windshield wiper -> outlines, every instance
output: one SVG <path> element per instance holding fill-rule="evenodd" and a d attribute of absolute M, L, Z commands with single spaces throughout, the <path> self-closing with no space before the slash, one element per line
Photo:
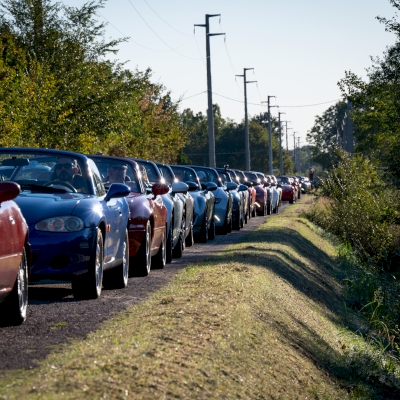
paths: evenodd
<path fill-rule="evenodd" d="M 58 188 L 50 186 L 45 186 L 33 184 L 22 184 L 21 187 L 22 190 L 30 190 L 33 192 L 55 193 L 65 193 L 69 192 L 66 189 Z"/>

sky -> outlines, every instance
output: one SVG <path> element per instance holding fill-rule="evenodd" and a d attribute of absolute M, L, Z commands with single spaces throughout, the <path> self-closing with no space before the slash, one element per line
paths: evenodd
<path fill-rule="evenodd" d="M 149 68 L 153 71 L 153 81 L 163 84 L 175 100 L 181 99 L 181 111 L 187 108 L 205 114 L 207 109 L 207 84 L 205 50 L 205 28 L 197 27 L 194 32 L 194 24 L 205 24 L 205 14 L 221 14 L 221 18 L 217 17 L 210 18 L 210 33 L 223 33 L 227 35 L 210 37 L 213 103 L 218 103 L 223 117 L 240 123 L 244 118 L 243 78 L 234 75 L 243 75 L 243 68 L 255 68 L 247 72 L 247 79 L 258 83 L 247 83 L 248 107 L 249 117 L 268 111 L 265 102 L 268 96 L 277 96 L 271 100 L 273 116 L 283 111 L 282 120 L 288 120 L 289 148 L 293 148 L 293 131 L 300 140 L 300 145 L 306 145 L 306 133 L 312 128 L 315 118 L 342 97 L 337 84 L 347 69 L 365 78 L 365 69 L 371 65 L 370 56 L 382 55 L 386 47 L 396 42 L 394 35 L 385 31 L 384 26 L 376 20 L 376 16 L 391 18 L 396 14 L 388 0 L 176 0 L 108 0 L 98 16 L 99 20 L 107 22 L 106 39 L 128 37 L 128 41 L 120 44 L 117 59 L 126 63 L 126 68 L 143 71 Z M 64 0 L 65 5 L 82 6 L 85 0 Z"/>

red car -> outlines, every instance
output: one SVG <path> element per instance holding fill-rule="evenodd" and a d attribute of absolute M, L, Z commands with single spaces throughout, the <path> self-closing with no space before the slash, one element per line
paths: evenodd
<path fill-rule="evenodd" d="M 102 176 L 104 183 L 107 189 L 107 183 L 112 183 L 117 182 L 124 183 L 130 187 L 131 191 L 130 195 L 126 197 L 129 206 L 131 217 L 128 234 L 129 234 L 130 276 L 147 276 L 152 268 L 164 268 L 166 261 L 166 247 L 167 233 L 166 226 L 167 210 L 162 200 L 161 196 L 169 191 L 168 185 L 161 183 L 157 183 L 152 186 L 151 192 L 147 192 L 137 163 L 133 160 L 120 157 L 105 156 L 99 155 L 92 155 L 87 156 L 94 161 L 98 168 Z"/>
<path fill-rule="evenodd" d="M 287 201 L 292 204 L 296 201 L 297 197 L 297 192 L 296 187 L 291 177 L 283 176 L 277 176 L 278 186 L 280 185 L 282 189 L 282 200 Z"/>
<path fill-rule="evenodd" d="M 256 215 L 256 190 L 253 186 L 252 182 L 248 181 L 243 171 L 239 170 L 234 170 L 236 174 L 239 178 L 241 184 L 245 184 L 248 188 L 249 196 L 249 214 L 248 212 L 249 217 L 255 217 Z"/>
<path fill-rule="evenodd" d="M 248 181 L 252 182 L 254 187 L 256 191 L 256 204 L 255 202 L 256 209 L 256 213 L 261 216 L 267 215 L 268 195 L 267 189 L 266 189 L 258 176 L 254 172 L 248 171 L 244 171 L 246 177 Z"/>
<path fill-rule="evenodd" d="M 29 271 L 30 247 L 28 241 L 28 227 L 24 218 L 19 208 L 12 199 L 18 196 L 20 192 L 20 186 L 12 182 L 1 182 L 0 185 L 0 297 L 0 318 L 1 324 L 14 325 L 22 323 L 26 318 L 28 302 L 28 287 Z"/>

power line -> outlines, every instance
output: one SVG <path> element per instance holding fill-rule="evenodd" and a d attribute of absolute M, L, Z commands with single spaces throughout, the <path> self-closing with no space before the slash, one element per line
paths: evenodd
<path fill-rule="evenodd" d="M 152 11 L 166 24 L 171 28 L 177 32 L 183 35 L 191 37 L 191 35 L 184 33 L 178 30 L 171 25 L 158 14 L 150 5 L 146 0 L 143 0 Z"/>
<path fill-rule="evenodd" d="M 190 57 L 183 54 L 175 50 L 177 49 L 173 48 L 160 37 L 152 28 L 142 16 L 136 8 L 132 3 L 131 0 L 128 0 L 128 1 L 132 7 L 143 21 L 148 27 L 157 37 L 157 38 L 173 51 L 181 56 L 186 58 L 195 60 L 199 60 L 199 58 Z"/>
<path fill-rule="evenodd" d="M 195 97 L 205 93 L 207 93 L 207 91 L 203 91 L 203 92 L 198 93 L 194 95 L 187 97 L 181 99 L 181 101 L 189 99 L 193 97 Z"/>

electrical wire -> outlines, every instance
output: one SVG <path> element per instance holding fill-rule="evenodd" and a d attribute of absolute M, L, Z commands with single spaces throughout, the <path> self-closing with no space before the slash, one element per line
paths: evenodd
<path fill-rule="evenodd" d="M 180 101 L 183 101 L 191 98 L 194 97 L 198 96 L 202 94 L 207 93 L 207 91 L 203 91 L 201 92 L 191 96 L 182 98 Z"/>
<path fill-rule="evenodd" d="M 185 58 L 196 60 L 199 60 L 199 58 L 190 57 L 183 54 L 175 50 L 177 49 L 173 48 L 158 35 L 147 22 L 142 16 L 130 0 L 128 0 L 128 1 L 132 7 L 143 21 L 148 27 L 156 36 L 157 38 L 169 48 L 176 53 Z"/>
<path fill-rule="evenodd" d="M 178 30 L 171 25 L 158 14 L 150 5 L 146 0 L 143 0 L 152 11 L 166 24 L 171 28 L 177 32 L 183 35 L 191 37 L 192 35 L 184 33 Z"/>

